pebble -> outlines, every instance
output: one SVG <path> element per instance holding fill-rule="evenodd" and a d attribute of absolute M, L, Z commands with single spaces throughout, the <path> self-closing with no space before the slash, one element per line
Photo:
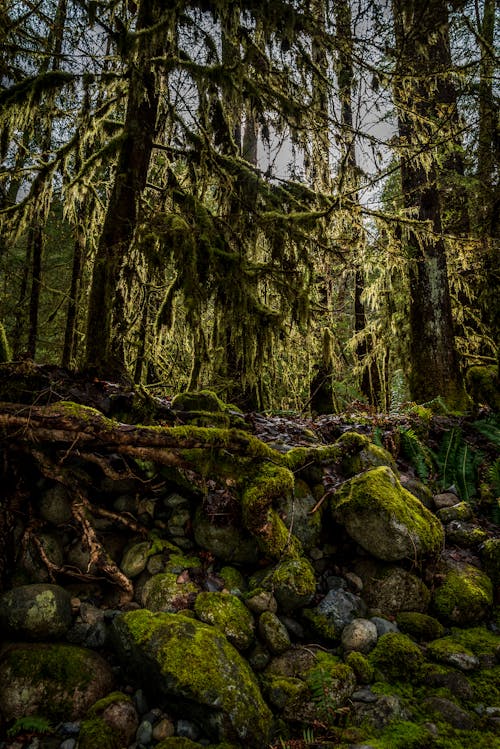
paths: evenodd
<path fill-rule="evenodd" d="M 147 745 L 151 743 L 152 739 L 153 727 L 151 723 L 147 720 L 143 720 L 140 724 L 137 730 L 136 735 L 136 739 L 137 743 Z"/>
<path fill-rule="evenodd" d="M 179 719 L 176 723 L 176 734 L 181 737 L 189 739 L 192 741 L 197 741 L 201 735 L 201 732 L 197 724 L 185 719 Z"/>
<path fill-rule="evenodd" d="M 175 732 L 175 727 L 172 721 L 168 718 L 164 717 L 155 724 L 153 728 L 153 739 L 156 741 L 161 741 L 166 738 L 172 737 Z"/>
<path fill-rule="evenodd" d="M 135 692 L 133 699 L 136 708 L 139 715 L 143 715 L 148 712 L 148 704 L 143 692 L 141 689 L 140 689 Z"/>

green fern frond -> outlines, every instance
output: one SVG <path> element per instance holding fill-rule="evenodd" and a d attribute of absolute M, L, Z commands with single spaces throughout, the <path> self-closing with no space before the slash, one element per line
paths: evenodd
<path fill-rule="evenodd" d="M 15 722 L 7 731 L 7 735 L 12 738 L 21 734 L 26 733 L 48 734 L 53 732 L 53 728 L 49 721 L 43 717 L 37 716 L 26 716 L 18 719 Z"/>
<path fill-rule="evenodd" d="M 478 470 L 484 459 L 484 454 L 467 443 L 460 428 L 456 426 L 444 435 L 440 449 L 435 458 L 438 471 L 440 489 L 445 489 L 454 484 L 462 500 L 469 502 L 478 492 Z"/>
<path fill-rule="evenodd" d="M 496 414 L 479 421 L 473 422 L 472 426 L 484 437 L 500 450 L 500 417 Z"/>
<path fill-rule="evenodd" d="M 433 469 L 433 462 L 431 453 L 428 447 L 423 444 L 413 429 L 400 427 L 399 429 L 400 435 L 400 439 L 401 451 L 404 456 L 413 466 L 418 477 L 423 481 L 427 481 Z"/>

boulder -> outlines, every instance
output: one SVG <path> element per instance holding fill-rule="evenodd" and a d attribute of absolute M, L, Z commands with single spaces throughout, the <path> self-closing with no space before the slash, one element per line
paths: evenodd
<path fill-rule="evenodd" d="M 3 717 L 8 720 L 34 715 L 42 715 L 55 721 L 64 720 L 76 720 L 82 717 L 93 703 L 107 695 L 113 688 L 114 677 L 110 666 L 98 653 L 75 646 L 59 644 L 32 644 L 18 644 L 8 647 L 0 659 L 0 704 Z"/>
<path fill-rule="evenodd" d="M 155 613 L 145 610 L 137 610 L 118 615 L 113 622 L 114 641 L 119 658 L 134 678 L 143 683 L 144 688 L 186 708 L 194 720 L 198 721 L 205 731 L 218 740 L 238 741 L 249 747 L 259 749 L 268 743 L 272 716 L 262 697 L 255 676 L 245 661 L 222 633 L 215 628 L 179 614 Z"/>
<path fill-rule="evenodd" d="M 444 545 L 444 531 L 440 522 L 416 497 L 402 487 L 397 477 L 389 467 L 381 466 L 367 471 L 346 481 L 332 499 L 334 519 L 344 525 L 351 538 L 372 555 L 386 561 L 397 561 L 405 559 L 417 560 L 425 555 L 437 555 Z"/>
<path fill-rule="evenodd" d="M 313 568 L 305 558 L 289 558 L 280 562 L 262 576 L 261 586 L 265 589 L 273 592 L 278 604 L 283 611 L 290 611 L 306 605 L 312 600 L 316 590 L 316 580 Z"/>
<path fill-rule="evenodd" d="M 443 582 L 434 592 L 432 598 L 432 605 L 437 617 L 445 623 L 463 625 L 474 623 L 483 620 L 493 602 L 493 586 L 491 581 L 483 571 L 472 565 L 461 563 L 455 563 L 445 572 Z"/>
<path fill-rule="evenodd" d="M 310 513 L 317 503 L 307 483 L 300 479 L 296 479 L 293 493 L 284 495 L 277 500 L 277 509 L 285 524 L 301 542 L 303 549 L 307 551 L 317 545 L 320 540 L 321 528 L 322 506 L 316 512 Z"/>
<path fill-rule="evenodd" d="M 357 563 L 355 568 L 363 582 L 363 597 L 369 607 L 375 610 L 385 617 L 392 617 L 402 611 L 415 611 L 426 612 L 430 599 L 430 592 L 424 582 L 417 576 L 397 565 L 389 565 L 373 560 L 364 559 Z"/>
<path fill-rule="evenodd" d="M 190 580 L 189 576 L 168 572 L 157 574 L 148 579 L 140 591 L 139 598 L 142 605 L 146 608 L 154 612 L 159 611 L 174 612 L 191 607 L 200 591 L 198 586 Z"/>
<path fill-rule="evenodd" d="M 343 629 L 354 619 L 364 617 L 367 611 L 366 603 L 359 596 L 340 588 L 334 590 L 330 590 L 315 608 L 304 610 L 303 614 L 311 626 L 315 634 L 327 639 L 335 641 L 340 639 Z"/>
<path fill-rule="evenodd" d="M 344 651 L 358 651 L 362 653 L 367 653 L 375 647 L 378 637 L 376 625 L 372 622 L 366 619 L 361 618 L 357 618 L 344 627 L 342 632 L 341 641 Z"/>
<path fill-rule="evenodd" d="M 7 633 L 13 634 L 19 639 L 25 638 L 33 640 L 56 639 L 63 636 L 68 630 L 72 622 L 71 596 L 66 590 L 57 585 L 41 583 L 29 585 L 20 586 L 0 595 L 0 628 Z"/>

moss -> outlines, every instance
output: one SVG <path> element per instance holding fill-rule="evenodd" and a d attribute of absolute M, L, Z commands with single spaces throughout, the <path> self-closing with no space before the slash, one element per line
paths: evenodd
<path fill-rule="evenodd" d="M 481 550 L 481 557 L 484 569 L 486 573 L 497 587 L 500 587 L 500 538 L 494 538 L 486 540 Z"/>
<path fill-rule="evenodd" d="M 0 322 L 0 363 L 8 363 L 11 359 L 11 351 L 8 342 L 4 326 Z"/>
<path fill-rule="evenodd" d="M 234 646 L 241 650 L 248 648 L 252 644 L 254 637 L 254 621 L 250 612 L 246 607 L 236 596 L 225 593 L 213 592 L 202 592 L 197 596 L 194 607 L 195 612 L 199 619 L 218 628 Z"/>
<path fill-rule="evenodd" d="M 465 629 L 453 627 L 449 638 L 444 638 L 451 640 L 456 643 L 469 650 L 478 657 L 487 656 L 494 656 L 500 652 L 500 636 L 490 631 L 484 627 L 474 627 Z"/>
<path fill-rule="evenodd" d="M 302 611 L 302 616 L 312 629 L 313 634 L 327 641 L 336 642 L 340 640 L 341 632 L 329 618 L 326 614 L 319 612 L 315 609 L 310 609 L 304 608 Z"/>
<path fill-rule="evenodd" d="M 224 411 L 226 407 L 224 403 L 213 391 L 207 390 L 189 391 L 178 394 L 174 397 L 171 404 L 172 410 L 177 411 L 203 411 L 211 413 L 220 412 Z"/>
<path fill-rule="evenodd" d="M 346 664 L 351 668 L 355 675 L 359 684 L 368 684 L 374 679 L 374 668 L 367 658 L 361 653 L 357 651 L 351 651 L 347 656 L 345 660 Z"/>
<path fill-rule="evenodd" d="M 264 577 L 263 587 L 273 592 L 279 605 L 285 610 L 291 610 L 308 604 L 312 598 L 316 589 L 316 579 L 314 571 L 309 562 L 304 558 L 282 560 Z"/>
<path fill-rule="evenodd" d="M 474 695 L 472 702 L 476 704 L 483 704 L 489 706 L 495 706 L 500 707 L 500 664 L 489 668 L 484 668 L 469 676 L 469 682 L 472 686 Z"/>
<path fill-rule="evenodd" d="M 223 579 L 225 588 L 232 592 L 236 592 L 238 591 L 243 593 L 247 589 L 247 584 L 245 578 L 239 570 L 234 567 L 229 566 L 225 566 L 220 569 L 219 576 Z"/>
<path fill-rule="evenodd" d="M 380 735 L 375 738 L 368 738 L 366 743 L 375 749 L 426 749 L 430 746 L 434 746 L 433 739 L 428 729 L 424 726 L 408 721 L 398 721 L 388 725 Z"/>
<path fill-rule="evenodd" d="M 132 702 L 131 697 L 119 691 L 115 691 L 95 703 L 89 710 L 87 716 L 89 718 L 97 717 L 101 714 L 111 705 L 117 703 Z"/>
<path fill-rule="evenodd" d="M 387 466 L 396 471 L 396 465 L 394 460 L 390 453 L 383 448 L 376 445 L 371 442 L 367 436 L 352 432 L 346 432 L 336 441 L 335 446 L 342 451 L 343 455 L 340 465 L 343 473 L 347 476 L 353 476 L 369 468 L 381 466 Z"/>
<path fill-rule="evenodd" d="M 428 615 L 417 612 L 401 612 L 397 614 L 396 621 L 401 631 L 408 634 L 413 638 L 419 641 L 427 641 L 434 640 L 444 635 L 444 628 L 439 621 Z"/>
<path fill-rule="evenodd" d="M 489 606 L 493 604 L 493 587 L 491 581 L 484 572 L 471 565 L 465 565 L 459 569 L 453 569 L 448 572 L 442 585 L 433 594 L 433 607 L 438 617 L 447 623 L 455 623 L 464 624 L 481 620 L 485 615 Z"/>
<path fill-rule="evenodd" d="M 387 561 L 396 561 L 405 557 L 413 560 L 415 556 L 440 553 L 444 542 L 444 533 L 442 525 L 432 513 L 427 510 L 417 498 L 403 488 L 391 469 L 386 466 L 379 466 L 352 478 L 343 485 L 332 500 L 332 507 L 336 518 L 345 525 L 350 536 L 372 554 Z"/>
<path fill-rule="evenodd" d="M 490 365 L 488 366 L 474 366 L 469 369 L 466 376 L 466 383 L 470 394 L 475 404 L 489 406 L 495 411 L 500 411 L 500 394 L 497 365 Z"/>
<path fill-rule="evenodd" d="M 78 749 L 121 749 L 121 743 L 120 739 L 106 721 L 99 717 L 93 717 L 82 721 L 78 741 Z"/>
<path fill-rule="evenodd" d="M 380 637 L 375 647 L 368 657 L 369 662 L 377 669 L 381 671 L 390 682 L 415 678 L 419 676 L 424 662 L 424 657 L 420 648 L 407 636 L 399 633 L 389 632 Z"/>
<path fill-rule="evenodd" d="M 254 535 L 262 551 L 273 559 L 278 559 L 286 553 L 291 556 L 299 556 L 301 549 L 300 543 L 288 529 L 272 506 L 274 500 L 281 496 L 291 493 L 294 487 L 294 476 L 290 470 L 274 463 L 264 463 L 249 477 L 242 495 L 242 514 L 243 522 L 248 531 Z"/>
<path fill-rule="evenodd" d="M 295 677 L 291 677 L 269 673 L 262 677 L 261 681 L 264 694 L 269 703 L 279 710 L 283 710 L 288 704 L 298 699 L 302 700 L 306 695 L 308 691 L 306 683 L 302 679 Z"/>
<path fill-rule="evenodd" d="M 312 463 L 319 465 L 334 463 L 341 459 L 344 453 L 341 446 L 335 444 L 315 447 L 295 447 L 290 450 L 283 456 L 283 460 L 287 468 L 294 472 L 296 472 L 307 464 Z"/>
<path fill-rule="evenodd" d="M 316 655 L 316 664 L 305 673 L 305 680 L 310 690 L 319 713 L 320 717 L 327 720 L 332 717 L 335 711 L 344 705 L 354 691 L 356 684 L 355 674 L 348 664 L 340 662 L 338 658 L 329 653 L 318 651 Z"/>

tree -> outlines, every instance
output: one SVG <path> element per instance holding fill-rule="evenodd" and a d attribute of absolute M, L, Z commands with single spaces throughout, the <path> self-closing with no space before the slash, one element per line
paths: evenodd
<path fill-rule="evenodd" d="M 447 23 L 447 10 L 445 0 L 433 0 L 423 5 L 415 1 L 393 0 L 394 27 L 396 46 L 396 61 L 394 79 L 394 98 L 398 113 L 402 187 L 405 207 L 412 222 L 408 224 L 406 245 L 408 253 L 410 285 L 410 397 L 419 402 L 428 401 L 440 395 L 453 406 L 464 406 L 464 393 L 457 353 L 455 348 L 445 246 L 443 238 L 437 164 L 435 155 L 436 131 L 434 123 L 440 120 L 432 85 L 435 71 L 435 59 L 440 57 L 443 41 L 439 32 Z"/>

